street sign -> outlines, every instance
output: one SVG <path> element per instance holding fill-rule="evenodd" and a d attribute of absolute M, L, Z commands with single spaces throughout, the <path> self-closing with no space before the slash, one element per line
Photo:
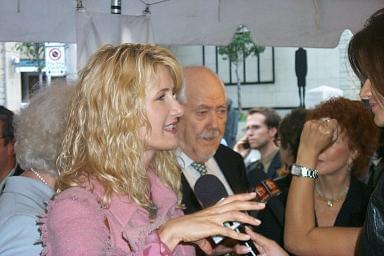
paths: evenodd
<path fill-rule="evenodd" d="M 46 43 L 45 46 L 45 71 L 47 76 L 52 76 L 50 77 L 59 76 L 65 76 L 66 74 L 65 53 L 65 44 L 61 43 Z"/>

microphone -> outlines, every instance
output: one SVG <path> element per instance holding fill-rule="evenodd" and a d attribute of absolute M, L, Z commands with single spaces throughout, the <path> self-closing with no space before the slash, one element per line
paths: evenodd
<path fill-rule="evenodd" d="M 248 180 L 252 181 L 251 186 L 257 194 L 256 200 L 259 202 L 269 202 L 266 205 L 266 209 L 269 209 L 270 211 L 280 224 L 283 228 L 284 224 L 284 215 L 285 215 L 284 211 L 285 207 L 281 201 L 277 196 L 282 192 L 276 182 L 268 177 L 266 173 L 263 170 L 263 166 L 259 160 L 249 164 L 248 168 L 252 170 L 248 173 Z"/>
<path fill-rule="evenodd" d="M 216 176 L 209 174 L 207 174 L 200 177 L 196 182 L 194 187 L 194 191 L 197 198 L 200 202 L 204 208 L 210 207 L 219 201 L 228 196 L 228 194 L 224 186 L 220 180 Z M 238 222 L 224 222 L 223 225 L 230 228 L 235 231 L 239 233 L 245 233 L 245 226 Z M 250 252 L 244 255 L 253 256 L 257 256 L 258 252 L 257 248 L 251 240 L 243 242 L 246 247 L 250 249 Z M 220 243 L 224 238 L 220 236 L 215 236 L 211 238 L 216 245 Z"/>

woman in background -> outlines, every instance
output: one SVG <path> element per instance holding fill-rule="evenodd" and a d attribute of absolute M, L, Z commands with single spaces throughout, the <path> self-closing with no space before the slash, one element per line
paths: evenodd
<path fill-rule="evenodd" d="M 25 171 L 19 176 L 12 176 L 7 178 L 5 188 L 0 197 L 0 255 L 5 256 L 22 255 L 35 256 L 41 255 L 42 248 L 37 217 L 45 212 L 46 203 L 54 193 L 55 182 L 58 176 L 58 171 L 56 165 L 56 160 L 59 154 L 65 128 L 65 116 L 74 88 L 62 82 L 55 82 L 55 84 L 41 89 L 32 97 L 28 106 L 21 110 L 20 114 L 15 116 L 15 134 L 16 140 L 15 149 L 17 161 Z"/>
<path fill-rule="evenodd" d="M 343 98 L 333 98 L 321 104 L 311 111 L 307 120 L 319 120 L 331 118 L 337 121 L 338 138 L 318 155 L 316 167 L 318 171 L 319 176 L 315 183 L 314 204 L 315 202 L 315 219 L 318 226 L 321 227 L 342 226 L 347 227 L 361 227 L 364 223 L 366 206 L 369 197 L 366 184 L 360 182 L 357 178 L 362 176 L 367 171 L 369 161 L 378 145 L 379 135 L 379 131 L 372 119 L 372 115 L 363 106 L 360 102 L 353 101 Z"/>

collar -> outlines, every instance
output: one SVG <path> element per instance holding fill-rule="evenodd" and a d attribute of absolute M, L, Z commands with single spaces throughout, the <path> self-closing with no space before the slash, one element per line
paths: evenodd
<path fill-rule="evenodd" d="M 186 167 L 190 166 L 194 161 L 182 151 L 179 149 L 176 151 L 177 155 L 177 160 L 180 166 L 183 170 L 187 168 Z"/>
<path fill-rule="evenodd" d="M 279 151 L 279 148 L 277 148 L 277 149 L 273 151 L 262 160 L 263 165 L 266 166 L 264 165 L 269 165 L 272 161 L 273 159 Z"/>
<path fill-rule="evenodd" d="M 15 193 L 20 194 L 31 199 L 38 204 L 43 208 L 45 208 L 45 204 L 51 197 L 54 193 L 53 189 L 39 181 L 28 177 L 20 176 L 11 176 L 6 179 L 6 185 L 2 193 Z"/>
<path fill-rule="evenodd" d="M 3 191 L 5 183 L 8 178 L 13 176 L 16 170 L 16 165 L 14 168 L 10 170 L 8 174 L 0 183 L 0 194 L 1 192 L 2 191 Z"/>

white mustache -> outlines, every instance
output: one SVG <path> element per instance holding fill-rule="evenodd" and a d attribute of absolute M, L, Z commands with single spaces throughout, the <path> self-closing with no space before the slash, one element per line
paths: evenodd
<path fill-rule="evenodd" d="M 218 130 L 217 129 L 213 129 L 215 130 L 211 130 L 205 131 L 199 136 L 203 139 L 207 139 L 209 140 L 217 138 L 220 135 Z"/>

